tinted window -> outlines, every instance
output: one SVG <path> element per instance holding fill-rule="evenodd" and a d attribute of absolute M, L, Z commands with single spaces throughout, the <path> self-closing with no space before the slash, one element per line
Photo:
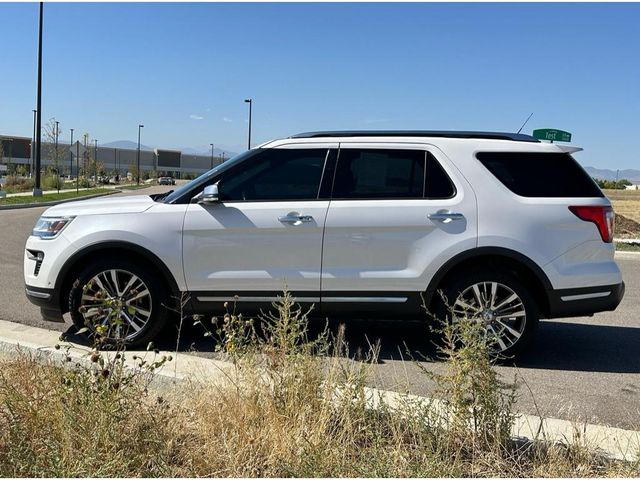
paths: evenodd
<path fill-rule="evenodd" d="M 425 198 L 433 199 L 452 198 L 455 194 L 455 188 L 451 181 L 437 160 L 429 152 L 427 155 L 427 168 L 425 194 Z"/>
<path fill-rule="evenodd" d="M 204 173 L 195 179 L 177 188 L 171 193 L 161 198 L 166 203 L 189 203 L 192 197 L 201 192 L 206 186 L 211 185 L 217 182 L 219 176 L 225 171 L 234 168 L 235 165 L 246 161 L 250 158 L 259 155 L 262 150 L 248 150 L 235 156 L 229 160 L 216 166 L 212 169 Z"/>
<path fill-rule="evenodd" d="M 425 163 L 425 152 L 408 150 L 364 149 L 341 149 L 339 155 L 334 182 L 333 198 L 358 199 L 395 198 L 422 198 L 424 193 Z"/>
<path fill-rule="evenodd" d="M 228 201 L 239 200 L 251 201 L 256 200 L 304 200 L 317 198 L 325 160 L 327 153 L 327 149 L 269 149 L 247 162 L 243 162 L 238 168 L 231 171 L 221 182 L 222 200 Z"/>
<path fill-rule="evenodd" d="M 604 196 L 598 186 L 569 154 L 561 153 L 515 152 L 481 152 L 476 155 L 479 161 L 511 191 L 521 196 L 528 197 L 600 197 Z"/>

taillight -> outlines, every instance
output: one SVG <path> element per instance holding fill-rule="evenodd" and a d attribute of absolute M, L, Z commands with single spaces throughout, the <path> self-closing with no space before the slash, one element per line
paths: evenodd
<path fill-rule="evenodd" d="M 614 231 L 615 215 L 611 206 L 569 206 L 569 210 L 582 220 L 595 223 L 604 242 L 610 243 L 613 241 Z"/>

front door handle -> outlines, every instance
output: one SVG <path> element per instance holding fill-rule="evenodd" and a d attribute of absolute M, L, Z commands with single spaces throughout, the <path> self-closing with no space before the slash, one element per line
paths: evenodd
<path fill-rule="evenodd" d="M 441 210 L 434 213 L 428 214 L 428 218 L 433 221 L 438 221 L 444 223 L 448 223 L 450 222 L 464 219 L 464 215 L 461 213 L 453 212 L 446 210 Z"/>
<path fill-rule="evenodd" d="M 302 223 L 309 223 L 314 221 L 313 217 L 309 215 L 301 215 L 296 212 L 289 212 L 286 216 L 282 216 L 278 217 L 278 220 L 283 223 L 287 223 L 295 225 L 298 225 Z"/>

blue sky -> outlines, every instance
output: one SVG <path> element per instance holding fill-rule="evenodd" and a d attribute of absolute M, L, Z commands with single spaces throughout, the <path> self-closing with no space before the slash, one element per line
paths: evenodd
<path fill-rule="evenodd" d="M 43 118 L 57 117 L 67 140 L 70 128 L 89 133 L 101 142 L 137 138 L 137 123 L 144 123 L 143 144 L 166 147 L 196 147 L 214 143 L 241 149 L 246 143 L 247 96 L 254 98 L 253 143 L 304 131 L 323 129 L 417 129 L 516 130 L 531 112 L 535 113 L 523 132 L 538 128 L 561 128 L 574 133 L 574 143 L 586 149 L 576 157 L 584 164 L 604 168 L 640 168 L 638 149 L 640 126 L 640 4 L 220 4 L 46 3 L 45 8 Z M 36 90 L 37 4 L 0 3 L 0 133 L 31 136 Z"/>

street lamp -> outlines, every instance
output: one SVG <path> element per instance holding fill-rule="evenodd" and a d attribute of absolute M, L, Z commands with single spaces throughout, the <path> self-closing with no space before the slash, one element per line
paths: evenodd
<path fill-rule="evenodd" d="M 244 100 L 244 102 L 249 104 L 249 117 L 248 138 L 248 149 L 252 148 L 251 147 L 251 135 L 252 115 L 252 100 L 253 99 L 249 98 Z"/>
<path fill-rule="evenodd" d="M 72 175 L 73 159 L 72 149 L 73 143 L 73 136 L 74 130 L 72 127 L 70 130 L 71 134 L 70 141 L 70 152 L 69 150 L 70 158 L 70 165 L 69 178 L 70 180 Z"/>
<path fill-rule="evenodd" d="M 33 176 L 33 172 L 35 159 L 35 149 L 36 127 L 36 116 L 37 110 L 34 109 L 32 110 L 33 114 L 33 131 L 31 147 L 30 164 L 29 168 L 30 166 L 29 172 L 31 178 Z"/>
<path fill-rule="evenodd" d="M 139 123 L 138 128 L 138 134 L 137 155 L 137 183 L 139 186 L 140 182 L 140 145 L 141 129 L 145 126 Z"/>
<path fill-rule="evenodd" d="M 210 144 L 211 148 L 211 169 L 213 168 L 214 156 L 214 144 L 212 143 Z"/>
<path fill-rule="evenodd" d="M 95 174 L 95 183 L 97 187 L 98 181 L 98 169 L 97 150 L 97 146 L 98 140 L 96 139 L 94 139 L 94 154 L 95 170 L 94 168 Z"/>
<path fill-rule="evenodd" d="M 89 134 L 85 133 L 83 137 L 84 137 L 84 143 L 83 164 L 83 175 L 89 182 L 89 176 L 87 173 L 87 166 L 89 153 L 87 147 L 88 149 L 88 140 Z"/>
<path fill-rule="evenodd" d="M 36 108 L 37 112 L 36 143 L 35 167 L 36 171 L 33 194 L 35 196 L 42 196 L 40 169 L 41 163 L 41 121 L 42 111 L 41 107 L 42 79 L 42 42 L 43 20 L 43 2 L 40 2 L 39 7 L 39 25 L 38 48 L 37 86 L 37 104 Z"/>
<path fill-rule="evenodd" d="M 58 156 L 59 158 L 58 149 L 59 125 L 59 121 L 55 121 L 54 145 L 54 157 L 53 161 L 56 169 L 57 171 L 59 167 L 58 164 Z M 59 181 L 59 175 L 58 178 L 56 182 L 58 183 Z"/>
<path fill-rule="evenodd" d="M 79 166 L 79 150 L 80 142 L 78 141 L 76 145 L 76 194 L 78 194 L 79 190 L 79 176 L 80 171 Z"/>

